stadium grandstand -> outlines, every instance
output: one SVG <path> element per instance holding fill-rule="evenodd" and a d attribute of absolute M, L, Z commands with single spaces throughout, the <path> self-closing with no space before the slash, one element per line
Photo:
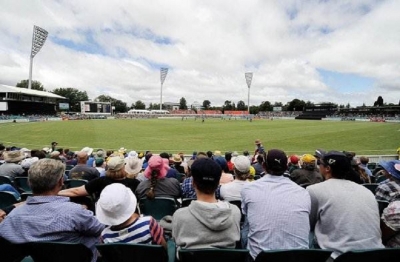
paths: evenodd
<path fill-rule="evenodd" d="M 42 91 L 30 89 L 16 87 L 0 84 L 0 112 L 4 114 L 11 115 L 22 115 L 27 113 L 32 114 L 39 114 L 54 115 L 58 111 L 60 104 L 65 104 L 66 98 L 49 92 Z"/>

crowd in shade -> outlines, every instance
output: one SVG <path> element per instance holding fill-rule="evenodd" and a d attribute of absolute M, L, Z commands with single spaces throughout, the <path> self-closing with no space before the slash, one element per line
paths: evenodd
<path fill-rule="evenodd" d="M 128 151 L 124 148 L 108 151 L 87 146 L 76 152 L 60 147 L 56 141 L 44 149 L 32 149 L 0 146 L 0 175 L 11 182 L 0 184 L 0 191 L 11 192 L 17 202 L 0 210 L 0 237 L 14 243 L 45 241 L 80 242 L 93 251 L 93 262 L 98 258 L 96 243 L 136 243 L 162 246 L 167 250 L 167 241 L 173 240 L 177 249 L 220 248 L 241 248 L 249 250 L 248 261 L 254 261 L 259 253 L 264 250 L 321 248 L 333 251 L 328 261 L 333 261 L 342 254 L 351 250 L 400 247 L 400 160 L 381 161 L 371 168 L 368 157 L 351 152 L 319 149 L 300 156 L 287 154 L 279 149 L 266 149 L 259 138 L 254 143 L 254 151 L 236 152 L 207 151 L 194 153 L 189 157 L 179 154 Z M 141 199 L 155 199 L 159 197 L 173 198 L 179 207 L 172 216 L 157 220 L 149 214 L 143 214 L 138 207 Z M 22 177 L 27 178 L 32 193 L 24 201 L 20 201 L 22 190 L 15 182 Z M 68 187 L 65 181 L 84 181 L 76 187 Z M 184 199 L 190 199 L 188 206 L 183 206 Z M 91 202 L 80 201 L 89 197 Z"/>

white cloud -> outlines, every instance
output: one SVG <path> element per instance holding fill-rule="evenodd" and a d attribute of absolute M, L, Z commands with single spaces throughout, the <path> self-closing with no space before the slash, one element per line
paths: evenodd
<path fill-rule="evenodd" d="M 213 105 L 221 105 L 226 100 L 247 102 L 247 87 L 243 73 L 250 71 L 255 72 L 251 90 L 251 104 L 259 104 L 263 101 L 280 102 L 285 103 L 295 98 L 316 102 L 330 101 L 342 104 L 346 101 L 353 105 L 372 104 L 380 94 L 388 102 L 398 103 L 400 78 L 400 15 L 400 2 L 395 0 L 380 1 L 376 0 L 311 1 L 188 1 L 184 0 L 158 1 L 55 1 L 34 2 L 3 0 L 0 15 L 2 19 L 0 26 L 0 83 L 15 85 L 19 81 L 28 77 L 32 28 L 35 23 L 49 31 L 49 38 L 34 60 L 33 78 L 42 82 L 47 90 L 62 87 L 74 87 L 88 92 L 90 99 L 102 94 L 113 96 L 130 104 L 139 99 L 146 103 L 160 103 L 160 85 L 159 66 L 168 66 L 170 70 L 163 87 L 163 101 L 177 102 L 184 96 L 189 104 L 196 101 L 210 100 Z M 324 82 L 317 69 L 353 74 L 377 80 L 374 87 L 362 93 L 350 90 L 345 93 L 338 92 Z M 67 41 L 74 46 L 60 46 L 60 41 Z"/>

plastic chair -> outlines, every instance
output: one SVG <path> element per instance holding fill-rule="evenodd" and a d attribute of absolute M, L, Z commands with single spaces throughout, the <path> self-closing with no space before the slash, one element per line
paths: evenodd
<path fill-rule="evenodd" d="M 285 250 L 273 250 L 263 251 L 256 256 L 255 262 L 279 262 L 283 261 L 288 262 L 325 262 L 330 256 L 332 252 L 328 250 L 314 249 L 287 249 Z"/>
<path fill-rule="evenodd" d="M 361 184 L 368 189 L 375 195 L 376 187 L 377 189 L 378 185 L 377 183 L 372 183 L 368 184 Z"/>
<path fill-rule="evenodd" d="M 182 200 L 181 207 L 185 207 L 189 206 L 192 201 L 197 200 L 197 198 L 183 198 Z"/>
<path fill-rule="evenodd" d="M 0 175 L 0 184 L 9 184 L 13 186 L 14 186 L 14 184 L 12 180 L 9 176 Z"/>
<path fill-rule="evenodd" d="M 389 201 L 383 200 L 377 200 L 379 210 L 379 214 L 382 215 L 384 209 L 389 205 Z"/>
<path fill-rule="evenodd" d="M 69 179 L 65 181 L 64 180 L 64 185 L 66 189 L 70 188 L 79 187 L 83 185 L 85 185 L 89 182 L 87 180 L 79 179 Z"/>
<path fill-rule="evenodd" d="M 379 175 L 381 176 L 377 176 L 376 181 L 377 185 L 378 184 L 388 179 L 387 178 L 385 175 Z"/>
<path fill-rule="evenodd" d="M 229 201 L 229 203 L 234 205 L 238 207 L 241 213 L 241 217 L 240 224 L 243 225 L 245 219 L 245 215 L 242 213 L 241 204 L 241 200 L 231 200 L 233 201 Z"/>
<path fill-rule="evenodd" d="M 84 245 L 80 243 L 53 242 L 31 242 L 27 244 L 28 248 L 28 254 L 32 257 L 34 261 L 47 262 L 55 262 L 53 261 L 62 262 L 72 262 L 70 261 L 79 262 L 89 262 L 92 260 L 93 254 L 91 250 Z"/>
<path fill-rule="evenodd" d="M 76 166 L 72 165 L 66 165 L 66 169 L 64 170 L 69 171 Z"/>
<path fill-rule="evenodd" d="M 22 193 L 21 194 L 21 201 L 26 201 L 26 200 L 29 196 L 33 196 L 33 193 L 31 192 L 24 192 Z"/>
<path fill-rule="evenodd" d="M 178 206 L 174 198 L 162 197 L 155 197 L 155 199 L 142 198 L 139 202 L 139 208 L 141 213 L 146 215 L 150 215 L 158 221 L 159 221 L 165 216 L 170 215 L 172 216 L 178 207 Z"/>
<path fill-rule="evenodd" d="M 97 250 L 99 251 L 102 257 L 102 261 L 107 262 L 112 262 L 116 261 L 121 262 L 157 262 L 168 261 L 167 251 L 160 245 L 131 244 L 129 243 L 110 243 L 104 244 L 96 245 Z"/>
<path fill-rule="evenodd" d="M 0 250 L 4 251 L 2 252 L 1 253 L 1 261 L 4 262 L 13 262 L 20 261 L 25 257 L 29 254 L 28 253 L 26 249 L 24 244 L 16 244 L 12 243 L 5 239 L 0 237 Z"/>
<path fill-rule="evenodd" d="M 0 209 L 1 209 L 14 204 L 18 202 L 18 201 L 12 193 L 7 191 L 0 191 Z"/>
<path fill-rule="evenodd" d="M 249 252 L 247 249 L 223 249 L 210 248 L 206 249 L 183 249 L 179 250 L 179 256 L 180 262 L 202 262 L 209 261 L 209 262 L 213 261 L 234 262 L 246 262 Z"/>
<path fill-rule="evenodd" d="M 367 167 L 372 173 L 377 166 L 377 163 L 372 162 L 367 164 Z"/>
<path fill-rule="evenodd" d="M 335 262 L 353 262 L 376 261 L 398 261 L 398 260 L 400 256 L 400 248 L 384 248 L 380 249 L 374 249 L 358 250 L 354 250 L 346 252 L 342 254 L 335 259 Z"/>
<path fill-rule="evenodd" d="M 180 182 L 178 183 L 182 183 L 183 181 L 186 177 L 187 176 L 183 173 L 177 173 L 176 175 L 176 179 Z"/>
<path fill-rule="evenodd" d="M 28 177 L 15 177 L 14 180 L 14 182 L 17 187 L 20 191 L 21 192 L 28 192 L 26 193 L 32 192 L 32 191 L 28 182 Z"/>

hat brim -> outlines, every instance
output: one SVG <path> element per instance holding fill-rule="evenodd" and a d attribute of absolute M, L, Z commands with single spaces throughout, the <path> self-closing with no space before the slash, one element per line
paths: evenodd
<path fill-rule="evenodd" d="M 125 159 L 125 172 L 127 172 L 129 174 L 137 174 L 141 171 L 142 167 L 142 160 L 141 162 L 138 158 L 138 163 L 136 167 L 132 169 L 129 164 L 129 160 Z"/>
<path fill-rule="evenodd" d="M 164 166 L 159 170 L 160 172 L 159 177 L 158 175 L 157 179 L 165 178 L 167 173 L 169 169 L 169 167 L 164 164 Z M 144 173 L 145 177 L 149 179 L 151 178 L 151 173 L 152 169 L 148 166 L 145 170 Z"/>
<path fill-rule="evenodd" d="M 400 171 L 397 171 L 394 167 L 394 166 L 396 163 L 391 162 L 393 161 L 385 161 L 381 160 L 379 163 L 380 167 L 381 165 L 383 169 L 384 169 L 392 176 L 397 179 L 400 179 Z M 398 161 L 399 162 L 400 164 L 400 161 Z"/>
<path fill-rule="evenodd" d="M 4 161 L 7 163 L 17 163 L 23 160 L 24 158 L 25 160 L 25 155 L 21 155 L 21 156 L 13 158 L 7 157 L 9 156 L 4 156 Z"/>
<path fill-rule="evenodd" d="M 97 218 L 102 224 L 112 226 L 119 225 L 128 220 L 135 211 L 136 210 L 137 200 L 132 191 L 128 188 L 126 189 L 130 191 L 129 194 L 130 198 L 129 202 L 132 204 L 126 206 L 126 208 L 117 213 L 118 212 L 111 212 L 106 210 L 102 208 L 98 202 L 96 204 L 96 216 Z"/>

